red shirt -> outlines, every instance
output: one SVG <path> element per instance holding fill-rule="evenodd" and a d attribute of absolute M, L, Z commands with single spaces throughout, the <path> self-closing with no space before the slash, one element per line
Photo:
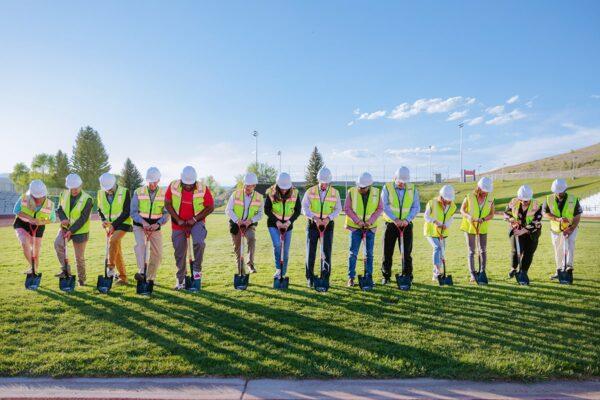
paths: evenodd
<path fill-rule="evenodd" d="M 182 195 L 181 204 L 178 216 L 185 221 L 190 219 L 194 217 L 193 203 L 192 202 L 193 196 L 193 192 L 189 191 L 182 190 Z M 211 193 L 209 188 L 206 186 L 203 188 L 205 189 L 203 203 L 205 207 L 214 205 L 214 200 Z M 170 184 L 165 194 L 165 200 L 172 201 L 171 185 Z M 172 218 L 172 230 L 185 230 L 188 228 L 181 226 L 177 225 Z M 200 220 L 204 223 L 205 219 Z"/>

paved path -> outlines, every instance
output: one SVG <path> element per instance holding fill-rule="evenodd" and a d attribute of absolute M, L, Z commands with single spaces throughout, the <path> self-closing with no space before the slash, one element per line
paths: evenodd
<path fill-rule="evenodd" d="M 328 400 L 365 399 L 397 400 L 416 399 L 560 399 L 600 399 L 600 380 L 590 381 L 560 381 L 530 384 L 512 383 L 489 383 L 426 379 L 384 380 L 276 380 L 262 379 L 254 380 L 207 378 L 134 378 L 112 379 L 81 378 L 65 379 L 36 378 L 0 378 L 0 399 L 126 399 L 179 400 L 204 399 L 227 400 L 256 400 L 260 399 L 277 400 L 297 399 L 306 400 L 324 399 Z"/>

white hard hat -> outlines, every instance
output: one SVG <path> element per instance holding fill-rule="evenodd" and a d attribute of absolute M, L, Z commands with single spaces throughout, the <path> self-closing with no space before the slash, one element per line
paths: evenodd
<path fill-rule="evenodd" d="M 116 178 L 114 175 L 107 172 L 107 173 L 102 174 L 99 178 L 100 185 L 103 191 L 104 190 L 108 190 L 113 189 L 116 183 Z"/>
<path fill-rule="evenodd" d="M 531 188 L 527 185 L 522 185 L 518 190 L 517 194 L 517 198 L 522 201 L 529 201 L 531 200 L 533 196 L 533 192 Z"/>
<path fill-rule="evenodd" d="M 156 183 L 160 181 L 161 175 L 161 174 L 158 168 L 154 167 L 151 167 L 147 170 L 146 175 L 146 181 L 149 183 Z"/>
<path fill-rule="evenodd" d="M 72 173 L 72 174 L 67 175 L 66 179 L 65 180 L 65 185 L 67 189 L 76 189 L 81 187 L 83 182 L 82 183 L 81 177 L 77 174 Z"/>
<path fill-rule="evenodd" d="M 368 172 L 363 172 L 358 178 L 356 182 L 358 187 L 360 188 L 364 188 L 372 185 L 373 184 L 373 180 L 372 175 Z"/>
<path fill-rule="evenodd" d="M 286 190 L 291 188 L 292 186 L 292 182 L 291 178 L 289 174 L 285 172 L 281 172 L 278 176 L 276 180 L 276 185 L 281 189 Z"/>
<path fill-rule="evenodd" d="M 197 174 L 195 169 L 191 166 L 185 166 L 181 174 L 181 180 L 183 184 L 191 185 L 197 182 Z"/>
<path fill-rule="evenodd" d="M 324 183 L 328 184 L 332 182 L 332 174 L 330 170 L 326 167 L 322 167 L 318 172 L 317 177 L 319 183 Z"/>
<path fill-rule="evenodd" d="M 562 193 L 566 191 L 568 186 L 565 180 L 561 178 L 554 180 L 551 187 L 551 191 L 555 194 L 557 194 Z"/>
<path fill-rule="evenodd" d="M 491 178 L 487 177 L 482 177 L 478 182 L 477 186 L 483 191 L 489 193 L 493 191 L 493 182 Z"/>
<path fill-rule="evenodd" d="M 244 179 L 244 185 L 254 185 L 258 184 L 258 179 L 255 173 L 249 172 L 245 174 Z"/>
<path fill-rule="evenodd" d="M 439 194 L 444 200 L 449 201 L 454 201 L 455 199 L 455 192 L 454 188 L 450 185 L 445 185 L 440 189 Z"/>
<path fill-rule="evenodd" d="M 46 196 L 47 194 L 47 189 L 45 184 L 40 180 L 34 180 L 30 182 L 29 189 L 29 194 L 35 198 L 41 198 Z"/>
<path fill-rule="evenodd" d="M 397 182 L 405 182 L 403 183 L 410 181 L 410 172 L 408 168 L 404 166 L 398 168 L 395 173 L 394 176 L 394 180 Z"/>

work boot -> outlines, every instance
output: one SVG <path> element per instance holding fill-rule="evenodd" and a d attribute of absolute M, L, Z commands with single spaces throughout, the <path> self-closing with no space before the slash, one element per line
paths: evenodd
<path fill-rule="evenodd" d="M 509 279 L 513 278 L 516 274 L 517 273 L 517 269 L 513 268 L 512 267 L 508 274 Z"/>
<path fill-rule="evenodd" d="M 139 272 L 134 275 L 134 279 L 137 281 L 145 281 L 146 278 L 144 274 Z"/>
<path fill-rule="evenodd" d="M 355 285 L 355 283 L 354 278 L 349 278 L 347 284 L 348 287 L 354 287 Z"/>

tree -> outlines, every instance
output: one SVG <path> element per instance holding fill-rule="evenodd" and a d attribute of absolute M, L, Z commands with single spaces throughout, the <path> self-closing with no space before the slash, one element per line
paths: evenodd
<path fill-rule="evenodd" d="M 142 186 L 143 182 L 142 176 L 139 171 L 130 158 L 127 158 L 124 165 L 119 182 L 120 185 L 126 187 L 131 192 Z"/>
<path fill-rule="evenodd" d="M 24 163 L 21 162 L 14 165 L 11 175 L 10 173 L 10 178 L 14 184 L 23 188 L 28 186 L 30 179 L 30 170 L 28 166 Z"/>
<path fill-rule="evenodd" d="M 53 177 L 56 166 L 56 161 L 53 155 L 44 153 L 39 154 L 35 155 L 31 163 L 30 179 L 39 179 L 48 185 L 52 185 L 53 181 L 52 177 Z"/>
<path fill-rule="evenodd" d="M 247 168 L 247 172 L 252 172 L 256 174 L 260 184 L 271 184 L 275 183 L 277 176 L 277 169 L 274 167 L 266 163 L 255 163 L 250 164 Z"/>
<path fill-rule="evenodd" d="M 319 152 L 317 147 L 315 146 L 310 156 L 306 172 L 305 178 L 305 182 L 306 188 L 308 188 L 318 184 L 317 175 L 319 170 L 324 166 L 324 162 L 322 156 Z"/>
<path fill-rule="evenodd" d="M 68 155 L 60 150 L 59 149 L 54 157 L 55 159 L 55 168 L 54 173 L 52 179 L 54 187 L 60 188 L 64 187 L 65 183 L 66 176 L 71 173 L 69 162 Z"/>
<path fill-rule="evenodd" d="M 99 133 L 89 126 L 87 126 L 79 130 L 73 150 L 71 161 L 73 172 L 79 174 L 83 181 L 83 189 L 97 190 L 99 187 L 99 183 L 98 179 L 100 175 L 110 170 L 110 165 L 108 162 L 108 155 L 102 142 Z"/>

